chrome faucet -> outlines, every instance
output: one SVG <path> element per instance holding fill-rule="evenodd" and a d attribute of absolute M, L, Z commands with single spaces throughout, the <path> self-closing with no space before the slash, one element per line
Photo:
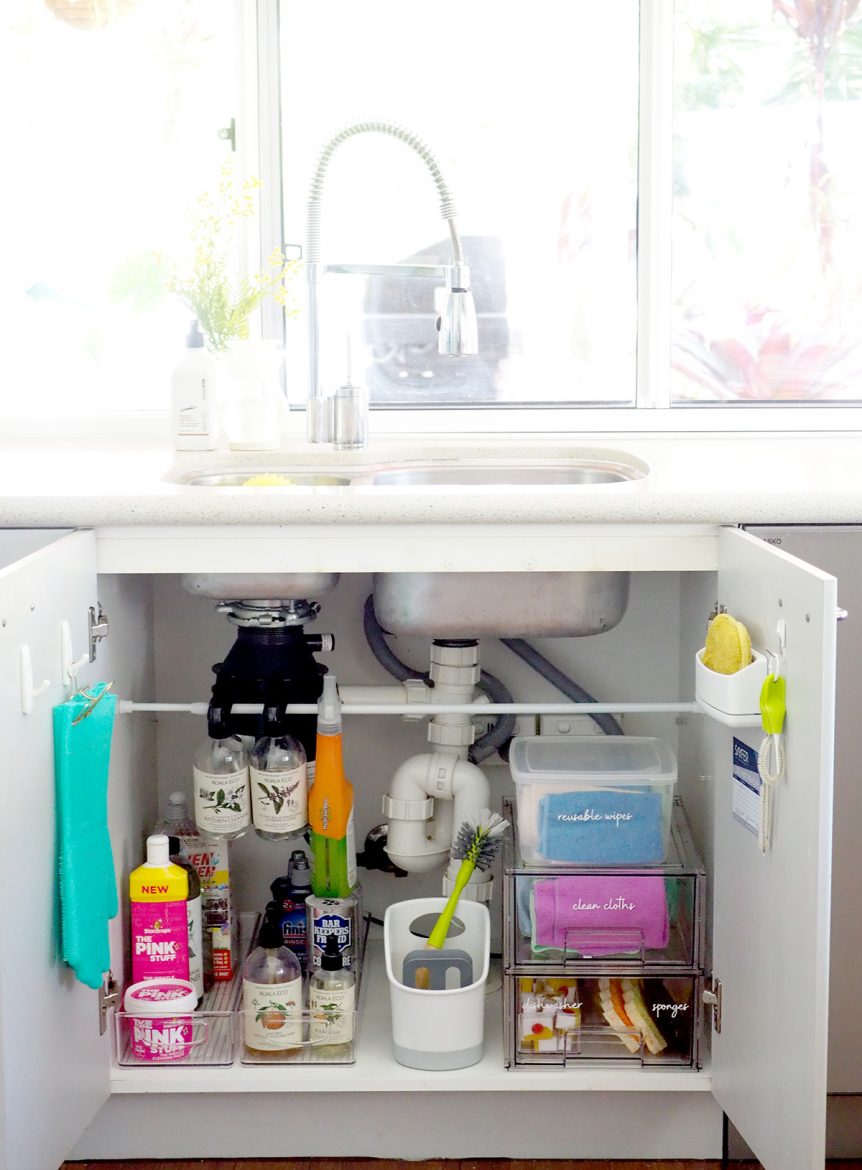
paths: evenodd
<path fill-rule="evenodd" d="M 321 384 L 318 291 L 320 280 L 323 274 L 386 275 L 400 277 L 442 277 L 446 283 L 447 295 L 443 310 L 437 321 L 439 354 L 468 355 L 478 353 L 477 324 L 469 274 L 456 224 L 454 203 L 435 157 L 420 139 L 402 127 L 386 122 L 361 122 L 343 128 L 328 141 L 320 153 L 309 191 L 306 250 L 306 268 L 308 284 L 308 366 L 307 437 L 313 443 L 333 441 L 333 395 L 325 393 Z M 347 139 L 364 132 L 379 132 L 393 136 L 417 152 L 431 174 L 441 199 L 441 214 L 449 228 L 453 261 L 447 265 L 383 265 L 321 264 L 319 233 L 321 197 L 328 165 L 336 148 Z"/>

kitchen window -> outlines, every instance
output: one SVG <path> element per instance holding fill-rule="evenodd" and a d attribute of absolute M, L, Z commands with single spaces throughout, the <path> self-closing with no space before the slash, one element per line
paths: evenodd
<path fill-rule="evenodd" d="M 302 0 L 76 0 L 19 1 L 4 8 L 9 53 L 7 151 L 21 178 L 6 185 L 7 245 L 3 415 L 126 416 L 137 431 L 147 411 L 161 434 L 171 369 L 190 315 L 165 289 L 155 256 L 181 253 L 189 207 L 237 143 L 236 167 L 262 177 L 259 252 L 304 240 L 307 187 L 317 153 L 336 128 L 366 116 L 400 123 L 428 142 L 453 190 L 478 303 L 480 353 L 467 359 L 437 357 L 432 282 L 328 276 L 323 322 L 327 385 L 343 381 L 347 333 L 375 406 L 372 431 L 505 431 L 843 429 L 858 427 L 862 378 L 862 165 L 852 137 L 862 101 L 862 9 L 856 0 L 622 0 L 611 5 L 535 0 L 531 7 L 440 0 L 432 21 L 399 0 L 329 6 Z M 322 218 L 324 260 L 390 262 L 446 258 L 445 231 L 428 173 L 401 143 L 368 133 L 340 146 L 328 175 Z M 305 323 L 271 307 L 261 322 L 265 336 L 287 337 L 287 385 L 292 406 L 305 401 Z"/>
<path fill-rule="evenodd" d="M 318 152 L 336 128 L 359 119 L 389 116 L 420 136 L 433 148 L 456 198 L 468 260 L 475 268 L 480 355 L 456 360 L 436 355 L 431 291 L 420 281 L 334 276 L 330 283 L 356 282 L 351 322 L 345 316 L 350 294 L 332 292 L 328 385 L 344 379 L 342 333 L 360 338 L 364 376 L 377 406 L 480 408 L 483 416 L 567 405 L 593 417 L 600 406 L 608 428 L 634 423 L 632 407 L 655 410 L 666 423 L 672 408 L 681 427 L 736 426 L 743 406 L 750 426 L 774 425 L 788 405 L 807 407 L 796 416 L 811 426 L 814 407 L 858 404 L 862 396 L 862 162 L 853 142 L 862 98 L 862 12 L 856 0 L 620 0 L 612 5 L 539 0 L 529 7 L 441 0 L 431 22 L 396 0 L 376 0 L 372 11 L 344 5 L 333 28 L 330 12 L 308 2 L 281 3 L 279 59 L 286 233 L 302 239 L 308 181 Z M 447 244 L 427 172 L 400 142 L 367 133 L 339 146 L 327 175 L 321 234 L 324 261 L 366 262 L 445 261 Z M 303 47 L 326 44 L 325 65 Z M 303 391 L 300 363 L 291 383 Z M 288 331 L 303 341 L 301 320 Z"/>

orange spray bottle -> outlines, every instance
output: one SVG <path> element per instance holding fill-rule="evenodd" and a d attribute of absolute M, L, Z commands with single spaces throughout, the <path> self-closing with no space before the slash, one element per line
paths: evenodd
<path fill-rule="evenodd" d="M 341 703 L 337 692 L 335 675 L 327 674 L 323 680 L 323 690 L 318 705 L 315 773 L 308 799 L 308 814 L 313 865 L 311 885 L 314 895 L 332 898 L 348 897 L 355 885 L 357 877 L 353 812 L 353 788 L 343 772 Z"/>

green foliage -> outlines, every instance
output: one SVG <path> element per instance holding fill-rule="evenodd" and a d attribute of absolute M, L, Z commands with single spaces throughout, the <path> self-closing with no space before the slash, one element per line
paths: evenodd
<path fill-rule="evenodd" d="M 280 249 L 273 250 L 261 271 L 244 277 L 238 276 L 236 259 L 238 228 L 241 221 L 255 215 L 255 192 L 261 185 L 259 180 L 251 178 L 239 182 L 228 162 L 222 169 L 216 192 L 203 192 L 196 202 L 192 217 L 191 239 L 192 255 L 185 271 L 181 272 L 175 263 L 168 262 L 167 289 L 177 295 L 199 322 L 209 349 L 214 352 L 226 352 L 234 341 L 248 338 L 249 318 L 269 295 L 279 304 L 287 306 L 288 284 L 299 268 L 299 261 L 287 260 Z M 296 309 L 291 305 L 286 311 L 294 315 Z"/>

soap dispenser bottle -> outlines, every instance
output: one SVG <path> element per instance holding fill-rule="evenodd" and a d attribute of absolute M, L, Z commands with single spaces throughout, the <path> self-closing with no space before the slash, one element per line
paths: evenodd
<path fill-rule="evenodd" d="M 256 945 L 243 964 L 243 1038 L 247 1053 L 253 1057 L 275 1059 L 279 1055 L 302 1046 L 302 976 L 298 960 L 283 944 L 281 929 L 268 912 L 260 928 Z"/>
<path fill-rule="evenodd" d="M 193 320 L 186 341 L 185 353 L 174 368 L 172 375 L 172 428 L 175 449 L 183 451 L 213 450 L 217 447 L 218 435 L 217 394 L 218 366 L 215 360 L 204 348 L 204 339 L 197 320 Z"/>
<path fill-rule="evenodd" d="M 352 971 L 345 970 L 336 935 L 331 934 L 327 938 L 318 969 L 311 975 L 309 991 L 310 1040 L 321 1056 L 331 1059 L 350 1056 L 350 1046 L 354 1036 L 355 1008 L 355 977 Z"/>

